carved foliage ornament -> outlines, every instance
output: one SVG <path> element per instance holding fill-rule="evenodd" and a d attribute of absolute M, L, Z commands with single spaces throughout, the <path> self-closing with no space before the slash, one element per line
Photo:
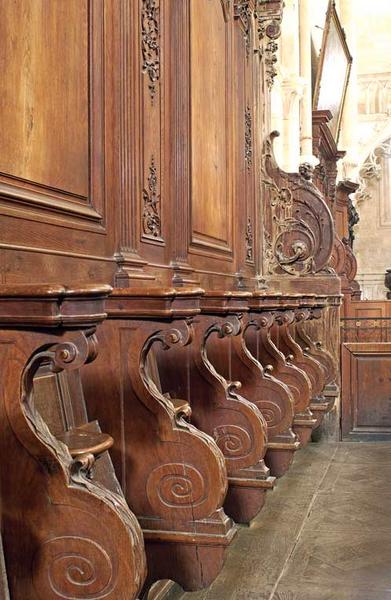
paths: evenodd
<path fill-rule="evenodd" d="M 252 118 L 251 111 L 248 105 L 245 111 L 245 161 L 247 166 L 247 170 L 250 171 L 252 166 L 252 157 L 253 153 L 252 146 Z"/>
<path fill-rule="evenodd" d="M 143 214 L 142 218 L 144 234 L 151 237 L 156 238 L 161 236 L 160 198 L 158 191 L 158 183 L 157 170 L 154 158 L 152 155 L 149 169 L 148 182 L 146 189 L 143 190 Z"/>
<path fill-rule="evenodd" d="M 142 0 L 141 30 L 142 42 L 142 54 L 143 62 L 142 66 L 143 72 L 149 77 L 149 90 L 152 103 L 156 94 L 158 84 L 160 77 L 160 9 L 158 5 L 158 0 Z"/>
<path fill-rule="evenodd" d="M 390 158 L 391 156 L 391 140 L 387 140 L 387 141 L 379 145 L 371 152 L 359 171 L 358 183 L 361 185 L 355 195 L 357 202 L 362 202 L 371 199 L 372 195 L 369 188 L 370 181 L 375 180 L 380 180 L 382 168 L 381 160 L 385 157 Z"/>
<path fill-rule="evenodd" d="M 236 18 L 239 18 L 242 24 L 246 51 L 246 58 L 249 59 L 252 42 L 252 24 L 253 12 L 251 6 L 251 0 L 234 0 L 234 14 Z"/>
<path fill-rule="evenodd" d="M 262 183 L 265 189 L 265 270 L 270 274 L 306 275 L 315 273 L 325 269 L 333 250 L 334 228 L 332 216 L 321 194 L 308 178 L 310 174 L 308 170 L 302 175 L 297 173 L 289 174 L 282 171 L 278 166 L 275 159 L 273 149 L 273 140 L 279 133 L 273 132 L 265 143 L 263 156 L 262 175 Z"/>
<path fill-rule="evenodd" d="M 246 230 L 246 260 L 249 262 L 253 262 L 254 258 L 253 232 L 252 223 L 251 219 L 249 216 L 248 218 Z"/>
<path fill-rule="evenodd" d="M 259 55 L 264 58 L 266 81 L 270 90 L 277 74 L 277 57 L 278 45 L 276 41 L 281 36 L 281 24 L 282 18 L 283 2 L 279 0 L 258 0 L 256 7 L 257 30 L 259 42 Z"/>
<path fill-rule="evenodd" d="M 225 21 L 227 21 L 230 19 L 231 13 L 231 6 L 233 2 L 233 0 L 221 0 L 221 2 L 224 14 Z"/>

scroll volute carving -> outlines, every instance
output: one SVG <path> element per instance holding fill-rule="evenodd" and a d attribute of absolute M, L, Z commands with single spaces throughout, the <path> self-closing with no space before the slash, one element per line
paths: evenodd
<path fill-rule="evenodd" d="M 246 395 L 234 369 L 229 369 L 228 363 L 232 364 L 236 360 L 231 351 L 231 344 L 240 339 L 242 332 L 242 311 L 247 309 L 246 298 L 249 294 L 238 292 L 212 292 L 204 297 L 201 302 L 201 315 L 196 318 L 194 325 L 194 342 L 189 348 L 187 369 L 179 370 L 180 357 L 178 352 L 158 356 L 160 378 L 164 389 L 173 397 L 177 394 L 187 399 L 191 408 L 191 421 L 195 426 L 213 437 L 224 456 L 227 468 L 229 489 L 224 506 L 227 513 L 239 522 L 248 522 L 257 514 L 264 504 L 266 491 L 273 487 L 274 481 L 263 461 L 267 446 L 267 425 L 262 415 Z"/>
<path fill-rule="evenodd" d="M 173 579 L 188 591 L 204 588 L 211 583 L 221 569 L 225 550 L 235 532 L 234 524 L 226 515 L 222 507 L 228 489 L 226 465 L 223 455 L 213 438 L 198 429 L 191 423 L 192 409 L 184 390 L 174 380 L 171 387 L 165 387 L 164 375 L 159 368 L 160 356 L 163 363 L 170 361 L 170 356 L 176 356 L 175 368 L 179 380 L 186 379 L 186 366 L 194 341 L 194 319 L 200 312 L 200 299 L 203 293 L 200 289 L 145 288 L 115 289 L 107 304 L 108 318 L 101 330 L 99 363 L 90 365 L 85 382 L 87 402 L 89 407 L 115 439 L 113 460 L 128 503 L 140 521 L 144 536 L 148 561 L 148 586 L 159 579 Z"/>
<path fill-rule="evenodd" d="M 295 317 L 289 306 L 284 309 L 284 297 L 268 295 L 261 293 L 254 292 L 250 305 L 250 317 L 257 325 L 256 330 L 249 328 L 246 332 L 246 344 L 250 351 L 265 366 L 270 365 L 273 375 L 289 387 L 294 400 L 294 411 L 293 430 L 299 438 L 302 445 L 306 444 L 310 438 L 311 432 L 316 422 L 309 408 L 312 394 L 311 382 L 306 373 L 292 362 L 292 356 L 286 356 L 276 344 L 273 338 L 272 329 L 276 324 L 281 330 L 287 329 Z M 279 318 L 285 312 L 287 317 Z"/>
<path fill-rule="evenodd" d="M 316 398 L 321 396 L 325 383 L 325 376 L 323 371 L 321 365 L 312 358 L 304 353 L 302 349 L 293 337 L 294 333 L 294 326 L 295 322 L 305 321 L 310 318 L 310 310 L 304 307 L 299 307 L 301 300 L 297 300 L 296 305 L 292 304 L 292 310 L 280 313 L 276 313 L 276 322 L 282 325 L 286 323 L 287 327 L 274 327 L 273 333 L 274 338 L 280 349 L 287 357 L 291 357 L 292 362 L 306 373 L 310 380 L 312 389 L 312 395 L 311 402 Z"/>
<path fill-rule="evenodd" d="M 302 276 L 318 273 L 325 269 L 332 253 L 334 237 L 334 225 L 332 216 L 321 194 L 311 181 L 311 169 L 302 169 L 301 173 L 290 174 L 283 171 L 277 165 L 273 150 L 273 141 L 279 132 L 273 132 L 266 141 L 264 147 L 262 171 L 262 182 L 265 193 L 264 200 L 265 231 L 264 272 L 269 275 L 279 275 Z"/>
<path fill-rule="evenodd" d="M 140 527 L 121 495 L 113 492 L 95 480 L 92 468 L 96 457 L 107 448 L 111 438 L 102 434 L 79 436 L 78 452 L 50 432 L 51 423 L 44 420 L 34 403 L 34 376 L 43 364 L 55 374 L 85 369 L 84 364 L 95 359 L 97 348 L 95 326 L 104 318 L 103 303 L 108 292 L 108 286 L 69 290 L 60 286 L 14 286 L 11 290 L 4 287 L 0 293 L 0 357 L 3 379 L 0 403 L 1 501 L 2 534 L 11 598 L 28 598 L 32 600 L 74 598 L 79 600 L 102 597 L 113 600 L 123 597 L 131 599 L 137 597 L 145 577 L 145 557 Z M 49 396 L 45 399 L 49 403 L 54 400 Z M 10 468 L 11 462 L 19 468 Z"/>
<path fill-rule="evenodd" d="M 320 321 L 326 317 L 327 304 L 317 300 L 317 305 L 311 308 L 309 320 L 303 320 L 298 322 L 296 326 L 296 339 L 303 349 L 306 352 L 321 364 L 324 370 L 325 376 L 325 387 L 334 384 L 337 378 L 338 369 L 336 360 L 326 347 L 325 342 L 320 337 L 317 329 L 308 327 L 313 322 Z"/>

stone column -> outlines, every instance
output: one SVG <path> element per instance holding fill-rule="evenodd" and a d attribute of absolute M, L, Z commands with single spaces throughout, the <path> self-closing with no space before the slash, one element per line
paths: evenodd
<path fill-rule="evenodd" d="M 314 9 L 313 1 L 309 0 L 299 0 L 299 30 L 300 52 L 300 76 L 303 82 L 303 92 L 300 109 L 300 163 L 308 163 L 314 166 L 320 161 L 313 155 L 312 124 L 312 89 L 311 80 L 312 76 L 311 67 L 311 3 Z"/>
<path fill-rule="evenodd" d="M 340 8 L 340 17 L 341 23 L 345 31 L 348 45 L 350 52 L 353 57 L 352 67 L 345 102 L 339 147 L 347 152 L 345 157 L 341 164 L 342 168 L 342 177 L 348 179 L 355 180 L 358 163 L 358 141 L 357 137 L 358 113 L 358 92 L 356 58 L 357 54 L 356 50 L 357 42 L 357 28 L 355 4 L 354 0 L 340 0 L 339 4 Z"/>
<path fill-rule="evenodd" d="M 299 103 L 303 89 L 303 82 L 300 76 L 300 56 L 298 36 L 299 18 L 299 0 L 286 0 L 282 25 L 281 48 L 281 85 L 282 117 L 281 126 L 282 130 L 281 149 L 282 160 L 281 164 L 282 168 L 288 171 L 297 171 L 300 161 L 300 126 Z"/>

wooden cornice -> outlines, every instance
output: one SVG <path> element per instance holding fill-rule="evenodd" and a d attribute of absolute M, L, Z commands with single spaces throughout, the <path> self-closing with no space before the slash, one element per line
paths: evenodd
<path fill-rule="evenodd" d="M 114 290 L 112 294 L 108 299 L 106 304 L 106 308 L 109 318 L 162 319 L 169 319 L 182 318 L 194 316 L 200 313 L 200 301 L 205 292 L 200 288 L 119 288 Z"/>
<path fill-rule="evenodd" d="M 88 285 L 69 287 L 58 285 L 47 285 L 43 284 L 31 285 L 14 285 L 0 285 L 0 325 L 5 326 L 28 327 L 56 327 L 79 328 L 95 326 L 106 318 L 105 301 L 112 289 L 110 285 Z"/>

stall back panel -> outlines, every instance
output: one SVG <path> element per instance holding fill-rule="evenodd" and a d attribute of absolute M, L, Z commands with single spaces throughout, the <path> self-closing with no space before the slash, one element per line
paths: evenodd
<path fill-rule="evenodd" d="M 67 277 L 89 280 L 110 280 L 110 256 L 115 248 L 108 249 L 106 232 L 108 213 L 106 203 L 108 178 L 106 149 L 111 147 L 115 128 L 105 121 L 105 106 L 110 77 L 105 81 L 105 58 L 110 54 L 109 39 L 114 23 L 110 16 L 111 5 L 100 0 L 61 0 L 54 2 L 31 0 L 12 2 L 1 0 L 0 43 L 0 62 L 2 66 L 0 116 L 1 137 L 0 146 L 1 281 L 55 280 L 61 271 L 62 282 Z"/>
<path fill-rule="evenodd" d="M 191 230 L 190 253 L 199 254 L 215 259 L 232 262 L 233 245 L 232 224 L 232 130 L 231 117 L 232 111 L 231 86 L 231 23 L 225 21 L 221 3 L 203 0 L 190 3 L 191 70 Z"/>
<path fill-rule="evenodd" d="M 73 195 L 75 199 L 85 199 L 88 194 L 88 58 L 86 43 L 88 27 L 88 2 L 76 0 L 60 1 L 55 12 L 46 2 L 31 0 L 26 2 L 3 2 L 0 26 L 2 62 L 2 87 L 3 109 L 0 114 L 1 140 L 0 168 L 4 178 L 8 175 L 22 180 L 63 191 Z M 71 51 L 64 54 L 65 43 Z M 72 113 L 72 121 L 67 120 Z"/>

